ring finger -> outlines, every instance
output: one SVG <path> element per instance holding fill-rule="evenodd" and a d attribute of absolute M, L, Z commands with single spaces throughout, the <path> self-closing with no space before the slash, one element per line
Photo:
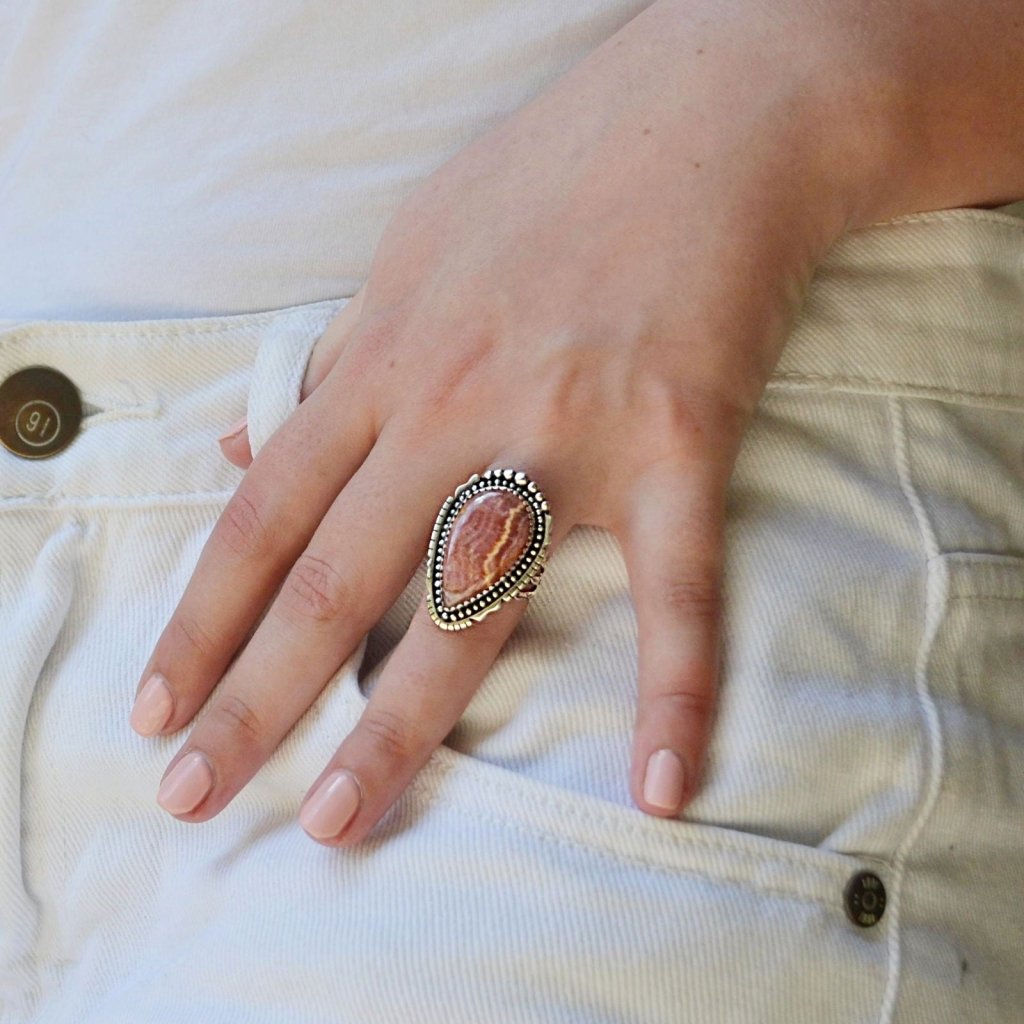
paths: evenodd
<path fill-rule="evenodd" d="M 501 649 L 529 605 L 527 600 L 512 600 L 468 629 L 453 632 L 440 629 L 431 621 L 424 596 L 404 636 L 391 655 L 359 721 L 309 791 L 300 812 L 300 822 L 310 836 L 327 846 L 352 846 L 361 841 L 399 797 L 458 722 Z M 569 518 L 554 514 L 548 553 L 549 558 L 570 528 Z M 507 460 L 492 467 L 517 464 Z"/>

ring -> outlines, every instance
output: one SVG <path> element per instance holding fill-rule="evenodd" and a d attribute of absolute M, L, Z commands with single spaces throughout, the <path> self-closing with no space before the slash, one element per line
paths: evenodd
<path fill-rule="evenodd" d="M 514 598 L 527 599 L 533 594 L 543 572 L 552 524 L 547 501 L 535 482 L 523 472 L 507 468 L 475 473 L 442 504 L 434 525 L 427 557 L 427 605 L 431 618 L 442 630 L 466 629 Z"/>

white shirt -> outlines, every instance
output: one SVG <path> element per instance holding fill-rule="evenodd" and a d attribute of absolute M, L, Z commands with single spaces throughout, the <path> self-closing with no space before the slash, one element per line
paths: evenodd
<path fill-rule="evenodd" d="M 249 0 L 245 3 L 70 3 L 65 0 L 27 0 L 0 6 L 0 318 L 122 319 L 250 312 L 353 294 L 365 279 L 379 235 L 399 203 L 431 171 L 546 87 L 647 6 L 644 0 L 514 0 L 447 0 L 442 4 L 386 2 L 289 3 L 285 0 Z"/>
<path fill-rule="evenodd" d="M 539 92 L 648 5 L 641 0 L 515 0 L 447 0 L 442 4 L 384 2 L 290 3 L 285 0 L 250 0 L 245 3 L 70 3 L 64 0 L 0 4 L 0 317 L 118 319 L 250 312 L 353 294 L 365 279 L 378 238 L 396 207 L 426 175 Z"/>

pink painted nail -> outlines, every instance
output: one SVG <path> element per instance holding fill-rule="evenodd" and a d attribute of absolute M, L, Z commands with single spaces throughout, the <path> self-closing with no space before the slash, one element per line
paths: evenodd
<path fill-rule="evenodd" d="M 247 417 L 243 417 L 227 429 L 224 433 L 218 437 L 218 442 L 224 442 L 230 440 L 239 434 L 247 425 Z"/>
<path fill-rule="evenodd" d="M 649 759 L 644 784 L 644 798 L 647 803 L 668 810 L 678 810 L 683 798 L 684 776 L 684 767 L 680 758 L 671 749 L 665 748 L 655 752 Z"/>
<path fill-rule="evenodd" d="M 160 673 L 154 673 L 147 681 L 134 703 L 130 718 L 131 727 L 142 736 L 150 736 L 159 731 L 169 721 L 173 708 L 173 700 L 165 679 Z"/>
<path fill-rule="evenodd" d="M 303 806 L 299 816 L 302 827 L 315 839 L 326 839 L 335 837 L 351 821 L 359 807 L 361 796 L 355 777 L 347 771 L 341 770 L 326 778 Z"/>
<path fill-rule="evenodd" d="M 193 810 L 210 791 L 213 784 L 212 769 L 204 756 L 198 751 L 193 751 L 180 760 L 161 785 L 157 797 L 157 802 L 171 814 L 180 814 Z"/>

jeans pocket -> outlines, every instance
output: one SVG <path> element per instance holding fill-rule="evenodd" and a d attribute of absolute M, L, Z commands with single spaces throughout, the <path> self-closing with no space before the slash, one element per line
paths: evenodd
<path fill-rule="evenodd" d="M 362 938 L 348 947 L 347 997 L 353 1005 L 373 1005 L 374 1019 L 399 1019 L 401 1006 L 433 1005 L 417 979 L 459 977 L 459 996 L 448 1019 L 463 1020 L 458 1009 L 493 1001 L 495 1007 L 519 1007 L 515 1014 L 498 1011 L 493 1020 L 674 1021 L 678 1020 L 766 1022 L 875 1021 L 887 978 L 887 927 L 856 927 L 847 914 L 851 883 L 864 870 L 887 880 L 887 872 L 874 862 L 718 827 L 655 817 L 522 775 L 441 745 L 362 846 L 349 854 L 361 883 L 345 892 L 346 921 Z M 341 718 L 354 726 L 368 699 L 347 679 L 336 692 Z M 554 998 L 560 1011 L 548 1013 Z"/>

